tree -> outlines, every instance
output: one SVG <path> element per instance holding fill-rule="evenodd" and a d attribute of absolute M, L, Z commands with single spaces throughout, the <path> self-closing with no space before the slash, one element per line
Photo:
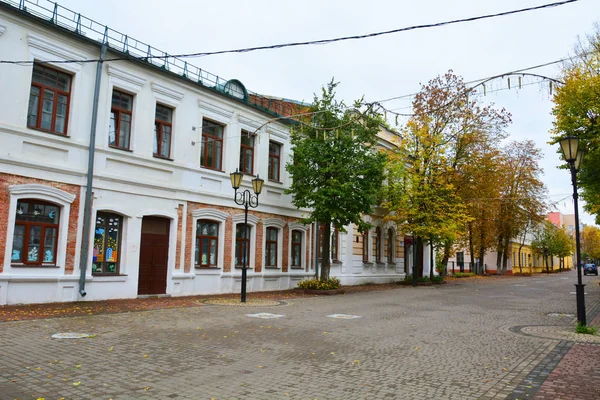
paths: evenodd
<path fill-rule="evenodd" d="M 582 197 L 585 202 L 585 209 L 591 214 L 596 216 L 596 223 L 600 223 L 600 25 L 598 25 L 594 33 L 579 43 L 575 50 L 576 55 L 569 64 L 565 66 L 561 77 L 565 84 L 558 87 L 553 98 L 554 105 L 553 114 L 555 118 L 551 135 L 555 143 L 564 136 L 576 136 L 580 138 L 580 146 L 584 149 L 585 153 L 578 177 L 579 185 L 583 190 Z"/>
<path fill-rule="evenodd" d="M 534 253 L 538 254 L 542 256 L 546 267 L 546 271 L 549 272 L 548 257 L 552 256 L 555 249 L 554 239 L 556 227 L 549 221 L 545 220 L 540 224 L 534 232 L 534 239 L 531 244 Z"/>
<path fill-rule="evenodd" d="M 582 258 L 592 261 L 596 261 L 600 260 L 600 228 L 593 226 L 584 226 L 581 236 Z"/>
<path fill-rule="evenodd" d="M 560 269 L 564 268 L 564 258 L 573 255 L 574 244 L 572 239 L 563 227 L 559 229 L 556 229 L 554 237 L 554 255 L 558 257 L 560 261 Z"/>
<path fill-rule="evenodd" d="M 423 86 L 413 101 L 413 114 L 405 129 L 392 165 L 390 190 L 388 206 L 392 212 L 391 216 L 402 229 L 415 235 L 417 246 L 421 240 L 427 240 L 435 246 L 444 246 L 443 265 L 447 264 L 452 246 L 462 233 L 472 217 L 466 214 L 465 203 L 459 191 L 470 179 L 466 170 L 472 167 L 477 154 L 487 148 L 496 146 L 505 136 L 504 129 L 510 121 L 510 116 L 504 109 L 498 110 L 491 105 L 483 107 L 473 94 L 474 90 L 467 88 L 462 79 L 450 71 L 443 76 L 438 76 Z"/>
<path fill-rule="evenodd" d="M 344 233 L 344 226 L 355 224 L 361 232 L 369 228 L 369 224 L 362 220 L 362 215 L 370 213 L 377 202 L 384 176 L 385 154 L 376 149 L 377 137 L 383 119 L 371 107 L 359 113 L 360 101 L 356 102 L 354 109 L 346 107 L 344 103 L 335 99 L 335 89 L 337 84 L 332 81 L 322 89 L 321 99 L 315 95 L 314 102 L 308 111 L 310 118 L 301 122 L 300 126 L 291 130 L 291 140 L 294 157 L 292 162 L 286 163 L 286 170 L 291 174 L 292 184 L 286 192 L 293 195 L 293 203 L 296 207 L 310 209 L 310 215 L 304 219 L 305 223 L 317 222 L 324 227 L 322 259 L 321 280 L 329 279 L 330 263 L 329 259 L 330 247 L 331 225 Z"/>
<path fill-rule="evenodd" d="M 496 216 L 497 248 L 497 267 L 499 271 L 506 271 L 508 262 L 510 241 L 522 234 L 527 227 L 529 220 L 536 220 L 544 211 L 544 196 L 547 190 L 541 179 L 542 170 L 538 163 L 542 156 L 540 149 L 536 148 L 534 142 L 530 140 L 519 142 L 511 142 L 503 148 L 501 169 L 502 177 L 500 181 L 501 186 L 500 191 L 499 208 Z"/>

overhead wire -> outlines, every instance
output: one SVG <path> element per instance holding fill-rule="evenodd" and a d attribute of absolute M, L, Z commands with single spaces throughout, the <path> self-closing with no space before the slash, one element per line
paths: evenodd
<path fill-rule="evenodd" d="M 506 16 L 521 13 L 544 9 L 557 7 L 572 3 L 578 2 L 580 0 L 565 0 L 563 1 L 544 4 L 537 6 L 518 9 L 496 13 L 458 19 L 434 23 L 416 25 L 384 31 L 326 39 L 308 41 L 294 42 L 233 49 L 179 54 L 171 55 L 150 55 L 142 57 L 133 57 L 135 56 L 108 58 L 102 61 L 117 61 L 135 59 L 151 60 L 149 59 L 186 58 L 203 57 L 215 55 L 238 53 L 245 53 L 264 50 L 268 50 L 313 45 L 321 45 L 350 40 L 358 40 L 404 32 L 421 29 L 434 28 L 450 25 Z M 89 60 L 63 60 L 43 61 L 43 63 L 53 63 L 57 64 L 74 62 L 83 63 L 98 62 L 98 58 Z M 29 65 L 35 61 L 30 60 L 0 60 L 0 64 Z"/>

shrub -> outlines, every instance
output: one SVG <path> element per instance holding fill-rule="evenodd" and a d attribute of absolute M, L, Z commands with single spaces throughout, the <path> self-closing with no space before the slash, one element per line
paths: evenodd
<path fill-rule="evenodd" d="M 455 272 L 453 275 L 453 277 L 458 278 L 472 277 L 476 275 L 475 274 L 471 272 Z"/>
<path fill-rule="evenodd" d="M 439 283 L 444 281 L 444 276 L 440 275 L 436 276 L 434 276 L 431 280 L 432 282 Z"/>
<path fill-rule="evenodd" d="M 596 327 L 595 327 L 591 325 L 587 326 L 579 322 L 576 328 L 576 333 L 585 334 L 595 335 L 597 331 Z"/>
<path fill-rule="evenodd" d="M 333 277 L 326 281 L 323 281 L 316 279 L 305 280 L 298 283 L 298 288 L 304 289 L 323 290 L 330 290 L 339 289 L 341 285 L 340 284 L 340 279 Z"/>

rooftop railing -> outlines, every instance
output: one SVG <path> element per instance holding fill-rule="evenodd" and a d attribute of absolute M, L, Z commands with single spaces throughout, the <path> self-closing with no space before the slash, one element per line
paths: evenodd
<path fill-rule="evenodd" d="M 0 3 L 4 3 L 45 21 L 102 44 L 104 43 L 113 50 L 124 54 L 125 59 L 133 59 L 145 62 L 161 69 L 168 73 L 182 77 L 192 82 L 242 101 L 254 107 L 278 116 L 290 116 L 296 114 L 298 107 L 291 103 L 272 98 L 248 91 L 235 80 L 227 80 L 191 64 L 179 57 L 175 57 L 146 43 L 110 28 L 109 27 L 49 0 L 0 0 Z"/>

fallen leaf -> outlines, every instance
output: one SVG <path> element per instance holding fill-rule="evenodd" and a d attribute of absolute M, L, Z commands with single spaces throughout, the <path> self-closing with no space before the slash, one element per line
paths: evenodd
<path fill-rule="evenodd" d="M 143 358 L 148 358 L 149 356 L 148 355 L 144 355 Z"/>
<path fill-rule="evenodd" d="M 108 350 L 108 351 L 112 351 L 114 348 L 112 345 Z"/>
<path fill-rule="evenodd" d="M 83 365 L 80 364 L 78 365 L 76 365 L 75 368 L 78 369 Z"/>
<path fill-rule="evenodd" d="M 73 386 L 79 386 L 81 383 L 82 382 L 73 382 Z"/>

